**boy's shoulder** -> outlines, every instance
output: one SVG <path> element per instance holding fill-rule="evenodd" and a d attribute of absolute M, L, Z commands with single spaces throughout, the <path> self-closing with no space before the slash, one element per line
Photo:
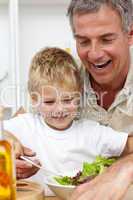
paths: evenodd
<path fill-rule="evenodd" d="M 35 122 L 36 119 L 37 121 L 37 118 L 34 114 L 30 113 L 25 113 L 23 114 L 19 114 L 15 117 L 12 118 L 8 120 L 5 121 L 8 123 L 17 124 L 21 124 L 31 126 L 29 125 L 34 126 Z"/>
<path fill-rule="evenodd" d="M 30 113 L 23 113 L 25 114 L 21 114 L 8 120 L 5 120 L 4 123 L 4 128 L 9 131 L 13 133 L 21 132 L 19 133 L 23 134 L 29 132 L 32 134 L 36 129 L 37 128 L 41 127 L 40 126 L 38 118 L 34 114 Z"/>
<path fill-rule="evenodd" d="M 76 133 L 79 133 L 79 135 L 84 132 L 84 134 L 88 134 L 88 131 L 94 132 L 93 133 L 99 129 L 98 126 L 99 128 L 99 123 L 91 120 L 85 119 L 79 119 L 81 120 L 77 120 L 75 123 L 75 126 L 74 127 L 76 131 Z"/>
<path fill-rule="evenodd" d="M 17 119 L 22 120 L 20 119 L 30 120 L 34 119 L 34 117 L 33 113 L 22 113 L 24 114 L 19 114 L 16 116 L 10 119 L 13 120 L 19 120 Z"/>
<path fill-rule="evenodd" d="M 85 127 L 83 126 L 88 127 L 92 127 L 90 126 L 94 127 L 98 125 L 99 125 L 99 123 L 95 121 L 87 119 L 83 118 L 85 119 L 79 119 L 76 123 L 76 125 L 78 125 L 82 127 Z"/>

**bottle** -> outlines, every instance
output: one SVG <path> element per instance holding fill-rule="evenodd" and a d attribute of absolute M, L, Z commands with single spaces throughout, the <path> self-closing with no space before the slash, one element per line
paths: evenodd
<path fill-rule="evenodd" d="M 13 156 L 12 147 L 10 143 L 6 140 L 5 140 L 4 136 L 3 119 L 4 112 L 4 108 L 0 106 L 0 200 L 16 200 L 16 185 L 15 172 Z"/>

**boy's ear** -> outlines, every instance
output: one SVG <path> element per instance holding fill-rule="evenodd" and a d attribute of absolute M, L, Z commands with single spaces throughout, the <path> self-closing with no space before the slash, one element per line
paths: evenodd
<path fill-rule="evenodd" d="M 30 96 L 31 98 L 32 105 L 35 105 L 36 104 L 38 100 L 37 95 L 34 94 Z"/>
<path fill-rule="evenodd" d="M 31 95 L 33 96 L 29 96 L 31 97 L 32 109 L 33 114 L 34 113 L 38 113 L 39 105 L 40 105 L 40 101 L 39 101 L 37 96 Z"/>
<path fill-rule="evenodd" d="M 133 45 L 133 25 L 132 25 L 128 34 L 129 41 L 129 45 Z"/>

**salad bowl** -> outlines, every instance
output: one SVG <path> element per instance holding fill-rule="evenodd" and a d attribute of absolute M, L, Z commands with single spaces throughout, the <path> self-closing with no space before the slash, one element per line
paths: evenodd
<path fill-rule="evenodd" d="M 96 176 L 104 171 L 109 166 L 115 162 L 115 159 L 109 159 L 97 156 L 95 162 L 91 163 L 84 162 L 81 171 L 78 171 L 76 175 L 72 177 L 68 176 L 63 176 L 65 175 L 59 176 L 53 176 L 53 175 L 45 177 L 45 182 L 48 186 L 56 195 L 57 196 L 63 200 L 69 200 L 72 193 L 76 187 L 76 186 L 91 180 Z"/>
<path fill-rule="evenodd" d="M 57 196 L 63 200 L 69 200 L 72 193 L 76 186 L 72 185 L 61 185 L 55 181 L 53 179 L 52 181 L 52 177 L 50 180 L 50 176 L 48 179 L 47 177 L 47 181 L 46 183 L 48 186 L 55 194 Z"/>

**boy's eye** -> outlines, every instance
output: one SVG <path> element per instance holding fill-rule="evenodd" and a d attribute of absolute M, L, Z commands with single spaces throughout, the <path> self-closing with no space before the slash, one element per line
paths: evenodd
<path fill-rule="evenodd" d="M 63 103 L 67 104 L 71 103 L 73 99 L 66 99 L 62 100 Z"/>

